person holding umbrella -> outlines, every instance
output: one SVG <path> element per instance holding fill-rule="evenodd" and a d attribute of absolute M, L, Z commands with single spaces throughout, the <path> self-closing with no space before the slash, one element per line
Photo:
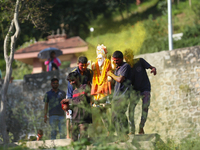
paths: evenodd
<path fill-rule="evenodd" d="M 50 54 L 50 58 L 46 61 L 45 62 L 44 64 L 47 65 L 47 71 L 58 70 L 60 65 L 61 65 L 61 62 L 59 58 L 57 58 L 54 51 L 53 50 Z"/>

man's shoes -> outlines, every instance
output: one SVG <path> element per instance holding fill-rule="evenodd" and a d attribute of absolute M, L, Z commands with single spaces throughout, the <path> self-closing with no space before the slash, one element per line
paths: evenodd
<path fill-rule="evenodd" d="M 139 134 L 145 134 L 143 128 L 140 127 L 139 132 Z"/>

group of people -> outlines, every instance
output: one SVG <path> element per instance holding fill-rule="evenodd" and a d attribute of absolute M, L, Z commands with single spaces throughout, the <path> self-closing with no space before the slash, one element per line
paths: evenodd
<path fill-rule="evenodd" d="M 45 104 L 44 111 L 44 122 L 47 122 L 47 113 L 49 113 L 49 122 L 52 129 L 51 132 L 51 139 L 56 139 L 57 132 L 55 128 L 59 127 L 60 138 L 65 138 L 64 127 L 66 121 L 67 129 L 67 138 L 71 137 L 74 140 L 88 136 L 87 131 L 88 127 L 93 121 L 91 108 L 102 103 L 105 104 L 105 101 L 109 98 L 111 106 L 111 121 L 115 126 L 108 125 L 108 132 L 112 133 L 116 132 L 118 135 L 126 137 L 131 134 L 135 134 L 134 111 L 139 99 L 142 98 L 142 112 L 141 121 L 139 127 L 139 134 L 144 134 L 144 126 L 147 118 L 150 101 L 150 97 L 151 85 L 147 74 L 146 69 L 151 69 L 151 73 L 156 74 L 156 68 L 152 66 L 142 58 L 134 59 L 133 51 L 130 49 L 126 49 L 123 54 L 121 51 L 115 51 L 112 55 L 110 59 L 107 56 L 107 49 L 103 44 L 97 46 L 97 60 L 92 64 L 90 70 L 88 67 L 88 59 L 84 56 L 80 56 L 78 59 L 78 66 L 71 72 L 67 75 L 68 85 L 67 94 L 58 88 L 59 84 L 59 80 L 56 78 L 52 78 L 51 83 L 52 89 L 45 94 L 44 100 Z M 128 106 L 129 118 L 129 123 L 126 114 Z"/>

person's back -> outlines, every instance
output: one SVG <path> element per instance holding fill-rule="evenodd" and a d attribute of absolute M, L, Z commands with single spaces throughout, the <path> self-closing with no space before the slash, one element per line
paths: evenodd
<path fill-rule="evenodd" d="M 146 62 L 143 58 L 136 58 L 138 59 L 134 59 L 134 64 L 132 68 L 131 69 L 132 84 L 134 89 L 134 90 L 143 92 L 144 91 L 151 91 L 151 87 L 150 83 L 146 70 L 147 69 L 150 67 L 150 64 Z"/>
<path fill-rule="evenodd" d="M 134 116 L 135 107 L 140 98 L 142 98 L 143 103 L 142 104 L 142 112 L 141 121 L 139 127 L 139 134 L 144 134 L 144 129 L 143 129 L 147 118 L 149 106 L 150 104 L 150 99 L 151 85 L 147 74 L 146 69 L 151 69 L 151 74 L 152 72 L 155 76 L 156 74 L 156 68 L 152 66 L 146 61 L 142 58 L 134 59 L 133 50 L 129 49 L 126 49 L 124 52 L 125 57 L 124 57 L 126 61 L 131 67 L 132 84 L 134 89 L 135 92 L 136 90 L 135 98 L 136 96 L 136 100 L 132 99 L 132 103 L 129 105 L 133 105 L 130 108 L 130 113 L 129 115 L 131 123 L 131 131 L 134 135 L 135 131 Z"/>

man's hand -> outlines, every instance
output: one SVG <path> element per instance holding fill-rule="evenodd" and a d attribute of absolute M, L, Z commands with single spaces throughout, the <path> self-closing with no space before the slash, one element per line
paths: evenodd
<path fill-rule="evenodd" d="M 59 103 L 63 104 L 69 102 L 69 99 L 64 99 Z"/>
<path fill-rule="evenodd" d="M 47 121 L 47 115 L 45 115 L 44 118 L 44 123 L 48 122 Z"/>
<path fill-rule="evenodd" d="M 107 73 L 107 76 L 111 76 L 111 74 L 113 74 L 111 70 L 110 69 Z"/>
<path fill-rule="evenodd" d="M 156 68 L 154 67 L 151 68 L 151 74 L 152 72 L 155 76 L 157 73 Z"/>

